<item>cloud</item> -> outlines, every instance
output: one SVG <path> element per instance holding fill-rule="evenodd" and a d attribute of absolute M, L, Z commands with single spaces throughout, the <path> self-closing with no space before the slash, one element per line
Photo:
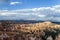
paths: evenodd
<path fill-rule="evenodd" d="M 59 8 L 60 8 L 60 5 L 56 5 L 52 7 Z"/>
<path fill-rule="evenodd" d="M 22 4 L 22 2 L 10 2 L 10 5 Z"/>
<path fill-rule="evenodd" d="M 6 16 L 4 15 L 8 15 L 5 13 L 1 13 L 1 15 Z"/>
<path fill-rule="evenodd" d="M 60 6 L 56 5 L 55 6 L 49 7 L 43 7 L 37 8 L 25 9 L 12 10 L 0 10 L 0 17 L 2 17 L 2 19 L 13 19 L 11 20 L 15 19 L 20 20 L 18 19 L 31 20 L 45 20 L 58 21 L 60 20 Z"/>
<path fill-rule="evenodd" d="M 44 18 L 46 15 L 37 15 L 40 17 Z"/>

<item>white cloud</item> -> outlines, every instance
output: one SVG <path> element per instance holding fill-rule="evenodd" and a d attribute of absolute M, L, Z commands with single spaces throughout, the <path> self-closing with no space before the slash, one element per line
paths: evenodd
<path fill-rule="evenodd" d="M 10 5 L 22 4 L 22 2 L 10 2 Z"/>
<path fill-rule="evenodd" d="M 5 16 L 7 14 L 5 13 L 1 13 L 1 15 Z"/>
<path fill-rule="evenodd" d="M 46 15 L 37 15 L 42 18 L 46 17 Z"/>
<path fill-rule="evenodd" d="M 3 16 L 4 17 L 4 16 L 8 16 L 6 18 L 8 18 L 9 19 L 10 18 L 10 19 L 34 19 L 34 20 L 53 20 L 54 21 L 54 20 L 57 21 L 60 20 L 60 9 L 57 9 L 60 8 L 60 6 L 58 8 L 57 5 L 56 6 L 52 6 L 52 7 L 40 7 L 40 8 L 31 8 L 31 9 L 19 9 L 19 10 L 10 10 L 9 12 L 8 10 L 0 10 L 0 16 Z M 8 17 L 10 17 L 8 18 Z"/>
<path fill-rule="evenodd" d="M 60 5 L 56 5 L 52 7 L 59 8 L 60 6 Z"/>

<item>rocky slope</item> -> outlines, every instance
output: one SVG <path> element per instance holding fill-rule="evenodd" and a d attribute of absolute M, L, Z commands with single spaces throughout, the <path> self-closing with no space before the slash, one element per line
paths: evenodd
<path fill-rule="evenodd" d="M 59 29 L 60 27 L 60 25 L 52 23 L 52 22 L 47 21 L 45 22 L 39 23 L 27 24 L 15 24 L 15 27 L 13 27 L 14 30 L 18 30 L 19 32 L 19 30 L 24 32 L 28 32 L 37 30 L 41 30 L 52 29 Z"/>

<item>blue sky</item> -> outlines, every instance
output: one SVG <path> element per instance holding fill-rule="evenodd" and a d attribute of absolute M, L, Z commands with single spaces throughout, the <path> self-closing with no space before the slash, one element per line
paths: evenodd
<path fill-rule="evenodd" d="M 0 0 L 0 20 L 21 20 L 19 19 L 28 20 L 47 20 L 56 21 L 60 22 L 60 0 Z"/>
<path fill-rule="evenodd" d="M 15 10 L 15 9 L 25 9 L 25 8 L 39 8 L 39 7 L 49 7 L 49 6 L 58 5 L 60 4 L 60 0 L 3 0 L 3 1 L 1 0 L 2 1 L 2 3 L 0 3 L 0 9 L 2 10 L 2 9 Z M 11 3 L 14 3 L 14 4 L 11 4 Z M 15 3 L 14 2 L 15 2 Z"/>

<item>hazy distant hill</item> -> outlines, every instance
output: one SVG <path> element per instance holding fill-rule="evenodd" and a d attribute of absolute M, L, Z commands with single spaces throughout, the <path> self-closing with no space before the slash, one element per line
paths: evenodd
<path fill-rule="evenodd" d="M 0 20 L 0 22 L 4 22 L 15 23 L 41 23 L 46 21 L 38 20 Z M 57 22 L 49 21 L 56 24 L 60 24 L 60 22 Z"/>

